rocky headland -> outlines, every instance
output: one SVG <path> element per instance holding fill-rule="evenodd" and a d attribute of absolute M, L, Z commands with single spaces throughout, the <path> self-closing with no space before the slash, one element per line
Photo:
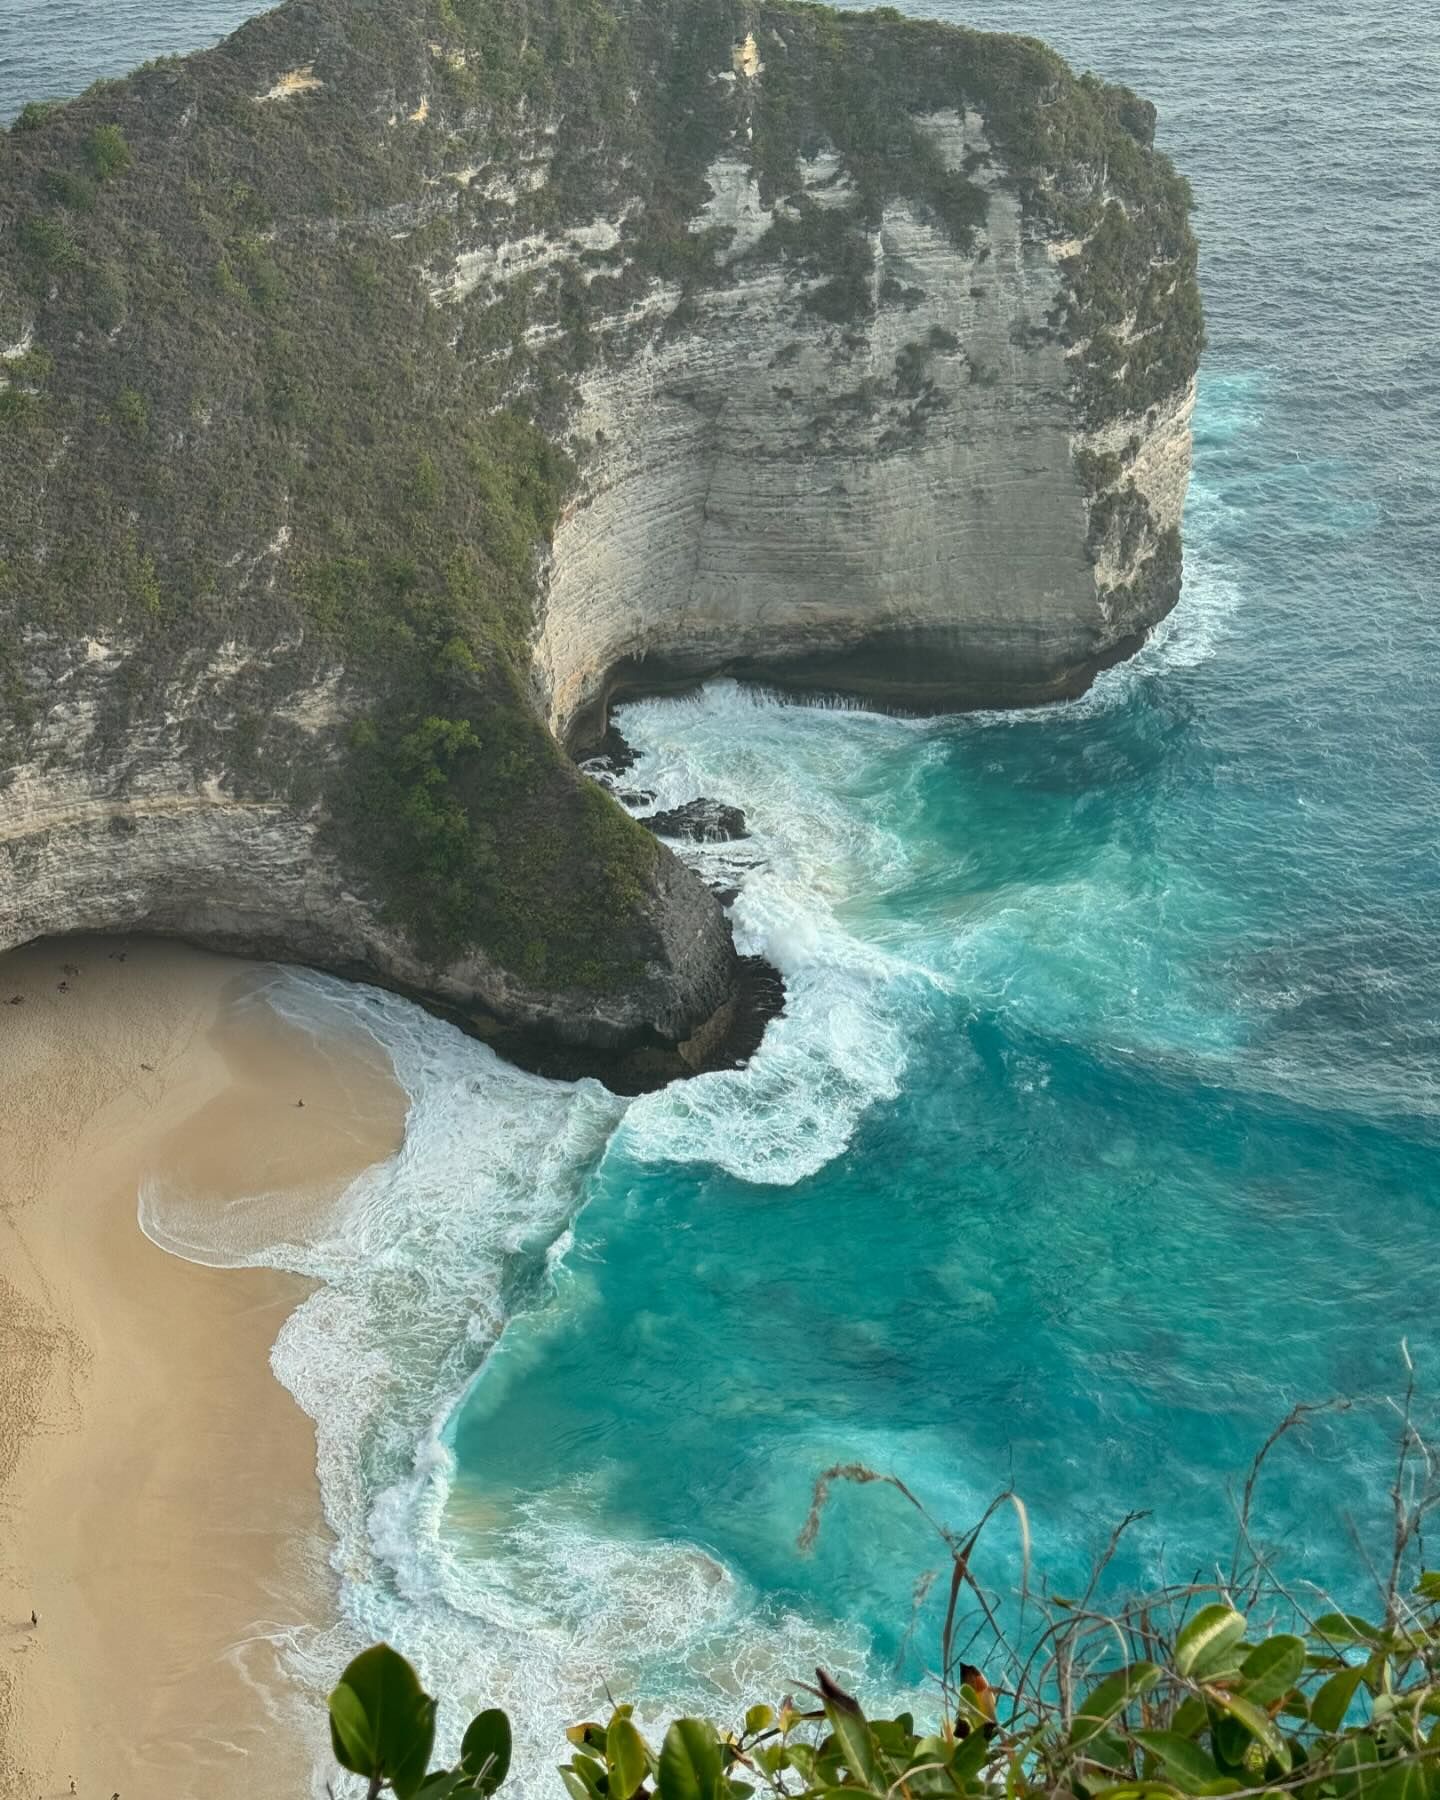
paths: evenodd
<path fill-rule="evenodd" d="M 23 113 L 0 147 L 0 947 L 77 930 L 147 931 L 364 974 L 423 996 L 530 1059 L 628 1056 L 636 1083 L 730 1058 L 774 994 L 738 961 L 721 905 L 700 879 L 571 760 L 599 742 L 614 695 L 676 687 L 717 672 L 914 708 L 1023 704 L 1071 695 L 1136 645 L 1176 600 L 1200 316 L 1186 184 L 1153 148 L 1154 110 L 1128 90 L 1077 77 L 1040 44 L 878 14 L 720 0 L 292 0 L 215 48 Z"/>

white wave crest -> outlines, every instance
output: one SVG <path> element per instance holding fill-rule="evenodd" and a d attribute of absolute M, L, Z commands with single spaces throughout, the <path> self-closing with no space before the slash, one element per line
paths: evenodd
<path fill-rule="evenodd" d="M 847 915 L 857 894 L 873 906 L 908 869 L 909 855 L 897 823 L 905 798 L 882 782 L 887 760 L 905 780 L 915 780 L 915 746 L 926 722 L 805 707 L 719 680 L 686 700 L 629 704 L 620 714 L 621 727 L 641 758 L 625 779 L 668 808 L 700 794 L 743 807 L 751 836 L 735 844 L 678 846 L 689 862 L 714 880 L 731 874 L 742 888 L 732 914 L 739 949 L 768 958 L 786 977 L 787 1007 L 747 1069 L 702 1077 L 641 1100 L 628 1112 L 619 1141 L 627 1155 L 643 1161 L 706 1162 L 748 1181 L 787 1186 L 812 1175 L 844 1151 L 868 1108 L 897 1094 L 904 1065 L 908 990 L 934 977 Z"/>

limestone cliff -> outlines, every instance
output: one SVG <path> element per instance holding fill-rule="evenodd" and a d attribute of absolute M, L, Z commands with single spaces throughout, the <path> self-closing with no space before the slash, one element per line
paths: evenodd
<path fill-rule="evenodd" d="M 630 685 L 644 690 L 720 669 L 793 687 L 843 690 L 914 708 L 1033 703 L 1083 691 L 1097 670 L 1132 648 L 1178 596 L 1179 568 L 1165 536 L 1178 530 L 1189 473 L 1193 386 L 1184 381 L 1148 412 L 1090 425 L 1075 413 L 1070 346 L 1052 324 L 1067 301 L 1071 247 L 1033 224 L 977 113 L 940 110 L 915 120 L 949 171 L 971 169 L 986 215 L 962 248 L 924 204 L 893 196 L 864 230 L 872 265 L 867 302 L 842 328 L 806 308 L 793 269 L 755 254 L 771 224 L 753 168 L 732 152 L 706 170 L 712 196 L 694 226 L 733 233 L 721 255 L 728 279 L 707 291 L 703 321 L 671 336 L 656 328 L 639 352 L 580 380 L 576 433 L 587 448 L 579 494 L 561 518 L 544 592 L 536 662 L 550 724 L 562 737 L 594 734 L 607 694 Z M 802 171 L 804 189 L 835 210 L 859 199 L 836 158 L 820 152 Z M 1104 456 L 1116 459 L 1109 489 L 1139 513 L 1132 535 L 1104 528 L 1088 471 Z M 661 289 L 648 303 L 659 313 L 676 299 Z"/>
<path fill-rule="evenodd" d="M 1153 111 L 1127 91 L 1076 78 L 1043 46 L 899 18 L 745 0 L 292 0 L 208 53 L 146 69 L 54 110 L 30 108 L 0 145 L 0 947 L 61 930 L 142 927 L 359 970 L 575 1043 L 620 1046 L 711 1037 L 736 984 L 728 927 L 709 893 L 563 755 L 601 730 L 608 695 L 723 671 L 923 707 L 1027 702 L 1077 692 L 1175 602 L 1199 319 L 1185 185 L 1152 149 Z"/>

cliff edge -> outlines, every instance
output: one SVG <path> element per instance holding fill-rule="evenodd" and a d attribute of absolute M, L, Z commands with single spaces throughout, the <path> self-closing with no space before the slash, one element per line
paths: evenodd
<path fill-rule="evenodd" d="M 360 972 L 563 1043 L 704 1061 L 734 1001 L 738 965 L 720 907 L 696 878 L 568 758 L 601 734 L 610 697 L 722 672 L 922 708 L 1025 703 L 1077 693 L 1175 603 L 1200 319 L 1186 184 L 1152 147 L 1154 110 L 1127 90 L 1076 77 L 1041 44 L 875 13 L 729 0 L 290 0 L 209 52 L 150 66 L 63 106 L 26 108 L 0 149 L 0 948 L 63 930 L 143 929 Z"/>

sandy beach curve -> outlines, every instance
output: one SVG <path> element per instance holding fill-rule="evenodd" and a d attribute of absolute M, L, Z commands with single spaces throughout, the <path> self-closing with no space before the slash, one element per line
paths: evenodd
<path fill-rule="evenodd" d="M 234 1203 L 263 1192 L 295 1228 L 402 1141 L 406 1102 L 378 1045 L 359 1035 L 317 1043 L 263 1004 L 271 970 L 152 939 L 44 942 L 0 959 L 0 1800 L 70 1794 L 140 1800 L 227 1800 L 227 1796 L 307 1792 L 305 1739 L 288 1715 L 273 1645 L 296 1627 L 324 1624 L 334 1608 L 310 1423 L 269 1371 L 270 1346 L 307 1284 L 270 1270 L 204 1268 L 157 1249 L 136 1221 L 141 1184 L 157 1180 L 213 1212 L 220 1232 Z"/>

